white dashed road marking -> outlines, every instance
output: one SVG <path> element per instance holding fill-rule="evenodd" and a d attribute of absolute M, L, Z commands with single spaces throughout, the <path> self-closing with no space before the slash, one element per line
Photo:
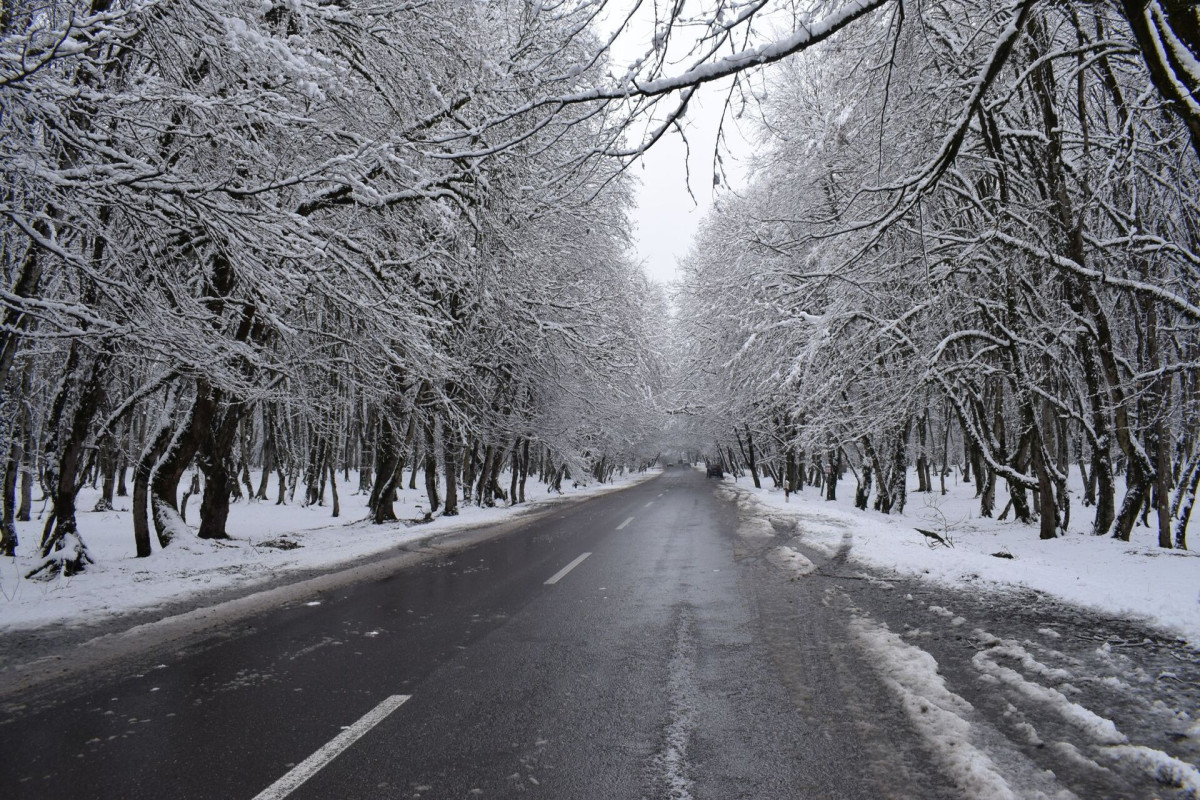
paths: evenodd
<path fill-rule="evenodd" d="M 545 585 L 552 585 L 557 583 L 571 571 L 592 554 L 589 552 L 584 552 L 545 582 Z"/>
<path fill-rule="evenodd" d="M 262 792 L 255 796 L 254 800 L 281 800 L 289 795 L 409 699 L 411 695 L 393 695 L 386 699 L 365 715 Z"/>

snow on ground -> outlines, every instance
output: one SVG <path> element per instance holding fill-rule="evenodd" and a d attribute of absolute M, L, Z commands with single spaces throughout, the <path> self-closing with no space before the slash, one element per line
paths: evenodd
<path fill-rule="evenodd" d="M 155 539 L 152 557 L 136 559 L 128 497 L 117 497 L 114 512 L 90 512 L 100 493 L 88 486 L 80 493 L 78 522 L 83 539 L 96 562 L 80 575 L 48 581 L 23 578 L 36 563 L 45 509 L 35 505 L 33 521 L 17 524 L 20 541 L 16 559 L 0 559 L 0 631 L 54 625 L 76 626 L 121 613 L 155 608 L 191 595 L 266 582 L 287 573 L 336 566 L 446 532 L 504 521 L 530 507 L 561 497 L 532 480 L 527 485 L 525 506 L 486 508 L 462 504 L 459 517 L 435 517 L 430 523 L 414 524 L 428 507 L 423 489 L 402 489 L 394 507 L 401 522 L 378 526 L 367 523 L 367 496 L 351 493 L 358 476 L 352 471 L 348 482 L 339 481 L 340 517 L 332 518 L 328 495 L 325 505 L 304 507 L 301 503 L 302 488 L 286 505 L 276 506 L 277 488 L 272 475 L 268 501 L 238 502 L 231 505 L 227 528 L 229 541 L 203 541 L 191 534 L 178 537 L 167 549 L 160 549 Z M 650 477 L 653 473 L 618 476 L 613 484 L 574 487 L 564 483 L 564 496 L 582 496 L 610 491 Z M 198 525 L 198 496 L 188 502 L 188 521 Z"/>
<path fill-rule="evenodd" d="M 973 728 L 969 720 L 973 711 L 971 704 L 948 689 L 935 660 L 930 654 L 904 641 L 885 627 L 866 618 L 859 617 L 852 620 L 851 629 L 862 648 L 875 658 L 869 659 L 886 685 L 897 697 L 911 723 L 947 775 L 966 798 L 973 800 L 1015 800 L 1018 796 L 992 760 L 972 739 Z"/>
<path fill-rule="evenodd" d="M 1076 500 L 1071 510 L 1070 533 L 1055 540 L 1040 541 L 1037 526 L 981 518 L 973 484 L 947 484 L 948 495 L 915 493 L 910 482 L 909 504 L 902 515 L 884 515 L 873 510 L 861 511 L 853 507 L 854 480 L 850 476 L 838 486 L 839 500 L 825 501 L 821 492 L 810 487 L 785 499 L 783 491 L 765 488 L 756 491 L 748 477 L 736 481 L 746 517 L 781 516 L 798 522 L 799 543 L 830 557 L 842 551 L 861 564 L 962 588 L 996 585 L 1031 589 L 1110 614 L 1140 618 L 1150 624 L 1186 638 L 1191 645 L 1200 647 L 1200 552 L 1158 549 L 1156 529 L 1137 526 L 1129 543 L 1087 534 L 1094 513 Z M 915 528 L 931 529 L 949 540 L 951 547 L 935 545 Z M 1194 547 L 1200 547 L 1200 525 L 1190 525 Z M 1002 509 L 1008 498 L 1001 487 L 997 490 L 997 507 Z M 1081 487 L 1075 486 L 1073 498 L 1081 497 Z"/>

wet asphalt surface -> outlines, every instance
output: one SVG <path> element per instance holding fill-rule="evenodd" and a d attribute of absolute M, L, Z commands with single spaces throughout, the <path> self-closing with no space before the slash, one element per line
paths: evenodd
<path fill-rule="evenodd" d="M 1008 760 L 1003 766 L 1035 775 L 1024 784 L 1050 786 L 1083 797 L 1182 797 L 1169 780 L 1121 761 L 1027 692 L 980 678 L 1002 660 L 996 641 L 1019 642 L 1037 663 L 1059 671 L 1038 679 L 1113 722 L 1129 740 L 1195 764 L 1198 744 L 1179 711 L 1200 717 L 1200 674 L 1194 652 L 1130 623 L 1097 617 L 1031 595 L 954 592 L 863 570 L 845 556 L 805 550 L 804 520 L 772 518 L 773 537 L 739 536 L 739 506 L 698 471 L 673 470 L 629 489 L 556 509 L 498 538 L 396 570 L 394 574 L 304 597 L 176 650 L 131 658 L 123 671 L 40 693 L 24 707 L 9 705 L 0 725 L 0 798 L 254 798 L 389 697 L 410 698 L 290 794 L 293 798 L 955 798 L 971 790 L 946 774 L 871 659 L 846 631 L 849 619 L 869 617 L 933 655 L 948 686 L 972 705 L 971 720 Z M 770 548 L 784 542 L 809 554 L 819 568 L 801 578 L 779 569 L 766 557 Z M 591 553 L 555 584 L 545 582 L 584 553 Z"/>

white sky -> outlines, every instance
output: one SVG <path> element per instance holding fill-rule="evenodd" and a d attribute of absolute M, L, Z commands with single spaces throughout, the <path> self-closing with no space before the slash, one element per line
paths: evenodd
<path fill-rule="evenodd" d="M 701 87 L 692 99 L 683 126 L 689 141 L 686 146 L 677 132 L 667 133 L 629 172 L 641 182 L 636 196 L 637 208 L 634 215 L 637 254 L 643 261 L 647 274 L 657 282 L 669 282 L 677 276 L 677 259 L 686 254 L 700 222 L 724 187 L 716 188 L 713 184 L 714 148 L 728 82 Z M 614 44 L 611 54 L 611 71 L 621 73 L 629 62 L 647 53 L 653 36 L 652 5 L 647 3 Z M 725 134 L 727 152 L 723 153 L 723 171 L 736 188 L 741 185 L 744 172 L 737 155 L 748 152 L 748 145 L 732 122 L 727 120 Z M 672 51 L 686 52 L 688 43 L 678 30 L 673 40 Z M 620 0 L 609 4 L 610 13 L 621 12 L 615 18 L 623 17 L 626 9 Z"/>
<path fill-rule="evenodd" d="M 714 198 L 726 189 L 713 186 L 714 149 L 724 94 L 718 87 L 704 87 L 689 106 L 685 127 L 691 152 L 689 158 L 686 146 L 677 133 L 672 133 L 660 140 L 630 171 L 641 183 L 636 196 L 637 206 L 634 216 L 636 225 L 637 253 L 644 263 L 647 274 L 656 281 L 669 282 L 677 276 L 677 259 L 688 253 L 692 238 L 705 214 L 711 209 Z M 726 145 L 733 153 L 723 153 L 724 171 L 735 187 L 740 186 L 744 171 L 736 159 L 748 146 L 731 122 L 726 122 Z M 690 168 L 691 195 L 688 190 Z"/>

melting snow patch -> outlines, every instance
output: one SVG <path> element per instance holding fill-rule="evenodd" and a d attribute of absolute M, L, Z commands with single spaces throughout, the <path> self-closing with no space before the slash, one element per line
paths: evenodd
<path fill-rule="evenodd" d="M 766 520 L 758 518 L 750 518 L 743 520 L 737 531 L 739 536 L 750 539 L 759 538 L 773 538 L 775 535 L 774 529 L 770 522 Z"/>
<path fill-rule="evenodd" d="M 804 555 L 790 547 L 782 546 L 772 550 L 768 555 L 768 560 L 777 567 L 798 576 L 808 575 L 816 569 L 816 565 Z"/>
<path fill-rule="evenodd" d="M 1126 745 L 1106 749 L 1106 754 L 1113 758 L 1143 770 L 1161 784 L 1182 790 L 1183 796 L 1194 800 L 1200 797 L 1200 772 L 1193 766 L 1158 750 L 1143 746 Z"/>
<path fill-rule="evenodd" d="M 991 759 L 971 743 L 971 725 L 965 718 L 974 708 L 963 698 L 949 691 L 932 655 L 907 643 L 886 628 L 863 618 L 855 618 L 851 623 L 851 629 L 890 690 L 898 696 L 908 717 L 947 775 L 967 797 L 982 800 L 1015 800 L 1017 796 Z"/>
<path fill-rule="evenodd" d="M 999 659 L 1006 658 L 1016 661 L 1027 671 L 1052 680 L 1064 680 L 1071 676 L 1067 671 L 1048 667 L 1035 660 L 1023 647 L 1010 640 L 999 641 L 987 634 L 978 633 L 983 638 L 992 640 L 994 645 L 977 653 L 971 661 L 979 671 L 994 678 L 1029 699 L 1042 704 L 1057 712 L 1063 719 L 1087 735 L 1095 744 L 1106 745 L 1124 744 L 1129 740 L 1117 730 L 1112 720 L 1100 716 L 1067 698 L 1061 691 L 1029 680 L 1017 670 L 999 663 Z"/>
<path fill-rule="evenodd" d="M 655 757 L 657 770 L 665 783 L 669 800 L 692 800 L 693 782 L 688 775 L 687 750 L 694 726 L 695 700 L 697 691 L 694 678 L 695 646 L 691 634 L 691 617 L 686 611 L 681 615 L 676 632 L 676 640 L 668 667 L 669 721 L 666 729 L 663 749 Z"/>

